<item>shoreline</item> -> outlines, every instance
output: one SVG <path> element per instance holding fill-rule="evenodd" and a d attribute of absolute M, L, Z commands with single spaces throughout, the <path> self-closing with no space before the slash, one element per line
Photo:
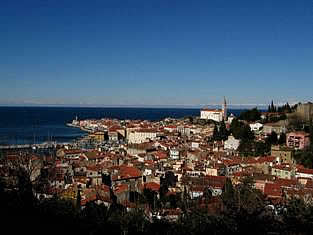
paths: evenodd
<path fill-rule="evenodd" d="M 90 133 L 94 132 L 93 131 L 89 129 L 87 129 L 78 125 L 77 125 L 70 123 L 66 123 L 66 127 L 67 126 L 74 128 L 78 128 L 83 131 Z"/>

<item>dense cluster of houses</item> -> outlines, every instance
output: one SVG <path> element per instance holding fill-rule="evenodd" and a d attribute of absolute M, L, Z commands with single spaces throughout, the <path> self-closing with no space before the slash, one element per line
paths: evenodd
<path fill-rule="evenodd" d="M 63 198 L 76 200 L 79 194 L 81 198 L 81 207 L 90 201 L 109 205 L 115 200 L 130 210 L 136 207 L 136 201 L 134 195 L 142 193 L 145 188 L 158 193 L 161 185 L 160 179 L 165 177 L 167 172 L 172 172 L 176 179 L 175 183 L 168 188 L 168 194 L 179 195 L 187 194 L 190 199 L 195 199 L 203 196 L 205 190 L 210 190 L 213 197 L 221 195 L 227 176 L 231 179 L 233 184 L 239 184 L 241 177 L 252 176 L 255 181 L 255 187 L 263 192 L 269 199 L 278 201 L 295 196 L 303 198 L 309 203 L 313 203 L 313 169 L 307 169 L 295 163 L 294 156 L 294 150 L 309 145 L 306 133 L 294 132 L 287 134 L 287 142 L 285 146 L 272 146 L 270 156 L 252 157 L 240 157 L 237 151 L 240 141 L 230 135 L 227 141 L 208 141 L 208 137 L 213 136 L 214 124 L 209 125 L 191 124 L 187 120 L 167 118 L 158 122 L 134 120 L 113 120 L 109 119 L 80 121 L 79 125 L 92 125 L 95 131 L 91 133 L 100 142 L 105 139 L 110 143 L 120 143 L 104 150 L 100 145 L 93 149 L 76 149 L 70 145 L 64 146 L 57 151 L 55 157 L 45 157 L 37 167 L 36 176 L 38 176 L 38 170 L 48 176 L 49 186 L 37 194 L 41 197 L 50 197 L 56 193 Z M 250 123 L 251 130 L 258 132 L 261 127 L 258 123 Z M 28 163 L 32 164 L 33 160 L 39 160 L 35 155 Z M 173 210 L 172 214 L 177 214 L 179 210 Z M 261 126 L 266 130 L 266 124 Z M 272 125 L 267 125 L 269 129 Z M 122 138 L 122 143 L 118 142 Z"/>

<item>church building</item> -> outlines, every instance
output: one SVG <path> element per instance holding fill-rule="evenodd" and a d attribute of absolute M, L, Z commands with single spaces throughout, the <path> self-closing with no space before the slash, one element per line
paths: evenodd
<path fill-rule="evenodd" d="M 213 109 L 205 108 L 201 109 L 200 114 L 200 118 L 202 119 L 213 120 L 217 122 L 226 121 L 227 119 L 227 105 L 225 97 L 224 98 L 224 102 L 222 108 L 223 109 Z"/>

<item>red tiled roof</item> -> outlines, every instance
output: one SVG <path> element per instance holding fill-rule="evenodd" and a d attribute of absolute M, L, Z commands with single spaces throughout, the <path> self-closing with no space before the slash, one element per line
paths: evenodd
<path fill-rule="evenodd" d="M 144 133 L 155 133 L 158 131 L 155 129 L 137 129 L 139 130 L 135 130 L 135 132 Z"/>
<path fill-rule="evenodd" d="M 308 188 L 313 189 L 313 180 L 307 180 L 305 187 L 306 188 Z"/>
<path fill-rule="evenodd" d="M 201 111 L 214 112 L 222 112 L 222 110 L 220 109 L 214 109 L 205 108 L 201 109 Z"/>
<path fill-rule="evenodd" d="M 241 172 L 237 172 L 233 173 L 233 176 L 238 177 L 242 177 L 251 176 L 251 173 L 243 171 Z"/>
<path fill-rule="evenodd" d="M 240 160 L 234 160 L 236 159 L 232 160 L 223 160 L 223 163 L 227 166 L 237 165 L 240 164 Z"/>
<path fill-rule="evenodd" d="M 178 127 L 174 125 L 169 125 L 164 127 L 165 128 L 172 129 L 176 129 Z"/>
<path fill-rule="evenodd" d="M 264 157 L 260 157 L 258 160 L 259 163 L 270 162 L 271 162 L 275 161 L 276 157 L 272 156 L 263 156 Z"/>
<path fill-rule="evenodd" d="M 268 197 L 272 197 L 277 198 L 282 196 L 282 190 L 279 184 L 271 183 L 265 183 L 264 190 L 264 194 L 268 196 Z"/>
<path fill-rule="evenodd" d="M 290 132 L 286 135 L 288 136 L 290 135 L 293 136 L 303 136 L 308 137 L 310 134 L 303 131 L 293 131 L 295 132 Z"/>
<path fill-rule="evenodd" d="M 122 127 L 117 125 L 114 125 L 110 127 L 108 131 L 110 132 L 114 132 L 118 130 L 123 130 L 123 128 Z"/>
<path fill-rule="evenodd" d="M 313 175 L 313 169 L 303 168 L 298 168 L 297 171 L 299 173 L 308 174 Z"/>
<path fill-rule="evenodd" d="M 85 167 L 88 169 L 86 170 L 93 171 L 98 171 L 102 170 L 103 167 L 100 165 L 92 165 Z"/>
<path fill-rule="evenodd" d="M 86 184 L 87 182 L 87 177 L 81 176 L 75 176 L 74 178 L 75 182 L 83 183 Z"/>
<path fill-rule="evenodd" d="M 258 160 L 254 158 L 248 158 L 243 162 L 246 164 L 257 164 L 258 162 Z"/>
<path fill-rule="evenodd" d="M 118 170 L 118 173 L 111 178 L 114 180 L 123 179 L 132 178 L 136 178 L 141 177 L 141 171 L 135 167 L 123 165 L 120 166 L 112 167 L 110 168 L 112 169 L 116 168 L 114 169 Z"/>
<path fill-rule="evenodd" d="M 153 154 L 155 155 L 157 159 L 167 159 L 168 155 L 166 152 L 163 152 L 159 151 Z"/>
<path fill-rule="evenodd" d="M 273 169 L 277 169 L 281 170 L 290 171 L 292 170 L 290 166 L 288 165 L 280 164 L 282 165 L 277 165 L 273 166 L 272 170 Z"/>
<path fill-rule="evenodd" d="M 280 186 L 285 187 L 289 187 L 296 186 L 298 183 L 296 179 L 287 179 L 277 178 L 275 181 L 275 183 L 279 185 Z"/>
<path fill-rule="evenodd" d="M 160 187 L 160 185 L 154 182 L 147 182 L 149 183 L 145 183 L 142 187 L 142 191 L 144 188 L 149 189 L 153 191 L 159 191 Z"/>
<path fill-rule="evenodd" d="M 64 150 L 64 153 L 67 154 L 77 154 L 82 153 L 82 150 L 78 149 L 71 149 L 67 150 Z"/>

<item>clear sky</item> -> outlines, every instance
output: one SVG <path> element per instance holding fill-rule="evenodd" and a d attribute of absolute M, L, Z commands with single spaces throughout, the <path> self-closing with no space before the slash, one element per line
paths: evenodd
<path fill-rule="evenodd" d="M 43 105 L 47 104 L 70 105 L 197 105 L 221 103 L 224 95 L 231 104 L 267 104 L 273 99 L 275 103 L 305 101 L 313 100 L 313 0 L 205 0 L 201 1 L 193 0 L 91 0 L 0 0 L 0 105 Z"/>

